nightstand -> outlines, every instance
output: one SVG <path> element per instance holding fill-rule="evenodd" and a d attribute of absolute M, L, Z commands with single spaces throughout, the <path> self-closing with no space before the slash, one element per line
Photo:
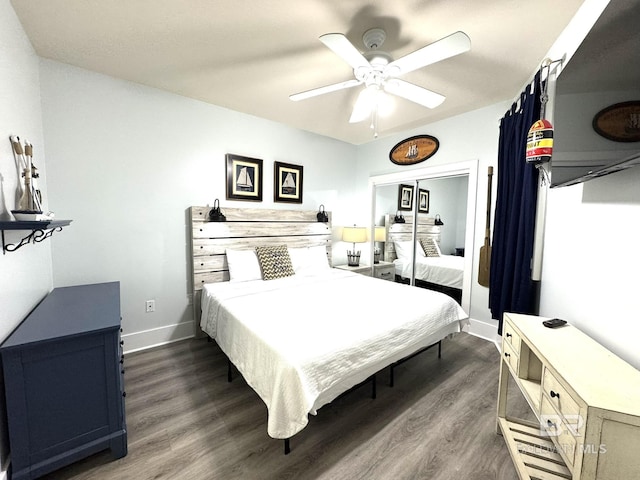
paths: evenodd
<path fill-rule="evenodd" d="M 395 267 L 394 263 L 381 261 L 377 264 L 374 264 L 374 277 L 385 280 L 395 281 Z"/>
<path fill-rule="evenodd" d="M 334 267 L 340 269 L 368 276 L 371 276 L 371 267 L 367 265 L 351 266 L 350 266 L 346 264 L 341 264 L 343 265 L 338 265 Z"/>
<path fill-rule="evenodd" d="M 376 278 L 393 281 L 395 276 L 395 268 L 393 263 L 382 261 L 374 265 L 372 276 L 371 266 L 362 264 L 356 267 L 346 265 L 338 265 L 333 268 L 337 268 L 369 276 Z"/>

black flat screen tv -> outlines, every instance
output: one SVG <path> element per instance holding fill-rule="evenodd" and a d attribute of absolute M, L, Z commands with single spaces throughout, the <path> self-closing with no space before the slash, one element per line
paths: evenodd
<path fill-rule="evenodd" d="M 553 106 L 554 145 L 551 166 L 551 187 L 571 185 L 629 168 L 640 163 L 640 2 L 636 0 L 613 0 L 606 8 L 575 53 L 563 67 L 555 82 L 555 92 Z"/>

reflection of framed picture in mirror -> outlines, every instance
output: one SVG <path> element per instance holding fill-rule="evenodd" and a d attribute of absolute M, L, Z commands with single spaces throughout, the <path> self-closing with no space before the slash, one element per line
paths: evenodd
<path fill-rule="evenodd" d="M 412 210 L 413 202 L 413 196 L 414 188 L 412 185 L 408 185 L 400 184 L 398 192 L 398 210 L 403 211 L 408 211 Z"/>
<path fill-rule="evenodd" d="M 226 154 L 226 177 L 227 183 L 226 198 L 234 200 L 262 201 L 262 176 L 263 160 L 231 154 Z"/>
<path fill-rule="evenodd" d="M 429 200 L 430 194 L 429 190 L 421 189 L 419 189 L 418 208 L 418 212 L 421 213 L 428 213 L 429 211 Z"/>
<path fill-rule="evenodd" d="M 276 161 L 274 164 L 274 201 L 278 202 L 299 203 L 303 203 L 303 166 L 300 166 Z"/>

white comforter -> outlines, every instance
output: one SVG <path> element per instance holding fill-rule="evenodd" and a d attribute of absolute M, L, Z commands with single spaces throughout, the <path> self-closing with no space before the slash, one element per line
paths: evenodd
<path fill-rule="evenodd" d="M 326 275 L 310 277 L 295 276 L 271 281 L 225 282 L 205 285 L 202 297 L 202 329 L 217 341 L 222 349 L 265 403 L 268 409 L 268 434 L 274 438 L 289 438 L 307 426 L 309 414 L 382 368 L 422 347 L 436 342 L 449 334 L 460 331 L 461 323 L 467 316 L 457 303 L 443 294 L 339 270 L 330 269 Z"/>
<path fill-rule="evenodd" d="M 464 264 L 464 257 L 448 255 L 442 255 L 437 257 L 416 256 L 416 271 L 415 278 L 421 280 L 444 286 L 461 289 L 463 284 Z M 395 259 L 394 263 L 397 274 L 405 278 L 411 278 L 411 259 L 407 260 Z"/>

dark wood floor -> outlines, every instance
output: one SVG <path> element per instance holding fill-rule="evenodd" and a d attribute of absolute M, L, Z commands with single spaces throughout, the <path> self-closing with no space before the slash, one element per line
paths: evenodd
<path fill-rule="evenodd" d="M 126 404 L 129 450 L 127 457 L 113 461 L 106 451 L 44 477 L 48 479 L 224 479 L 297 479 L 345 479 L 516 480 L 517 476 L 502 437 L 496 434 L 495 425 L 499 355 L 494 345 L 466 334 L 461 334 L 443 342 L 443 358 L 437 359 L 437 349 L 432 349 L 398 367 L 393 389 L 386 383 L 387 371 L 381 377 L 376 401 L 371 399 L 368 386 L 355 390 L 322 408 L 303 431 L 291 439 L 291 455 L 283 456 L 283 442 L 271 439 L 266 432 L 266 406 L 240 376 L 230 384 L 226 381 L 226 359 L 215 343 L 193 339 L 130 355 L 125 358 Z"/>

